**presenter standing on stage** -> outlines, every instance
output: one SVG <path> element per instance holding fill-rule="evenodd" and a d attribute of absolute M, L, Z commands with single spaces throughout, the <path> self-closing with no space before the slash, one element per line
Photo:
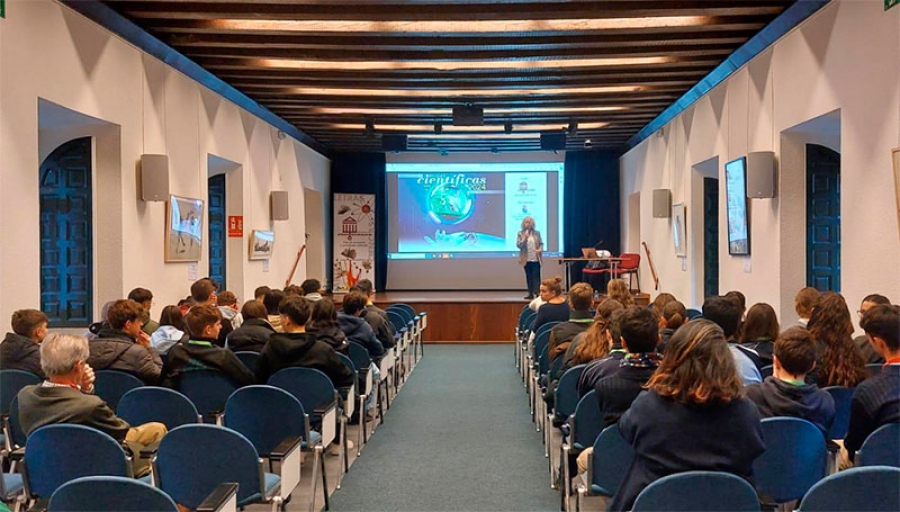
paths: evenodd
<path fill-rule="evenodd" d="M 519 264 L 524 266 L 528 291 L 528 295 L 524 298 L 531 300 L 539 293 L 542 246 L 542 239 L 539 231 L 535 230 L 535 224 L 534 220 L 531 216 L 527 216 L 522 220 L 521 229 L 517 235 L 517 242 L 516 244 L 520 251 L 519 258 Z"/>

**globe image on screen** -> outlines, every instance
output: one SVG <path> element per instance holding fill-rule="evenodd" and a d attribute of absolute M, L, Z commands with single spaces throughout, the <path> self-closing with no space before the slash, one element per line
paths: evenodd
<path fill-rule="evenodd" d="M 466 186 L 443 184 L 433 188 L 429 194 L 428 201 L 429 214 L 437 223 L 450 225 L 459 224 L 468 218 L 472 213 L 474 206 L 473 194 Z"/>

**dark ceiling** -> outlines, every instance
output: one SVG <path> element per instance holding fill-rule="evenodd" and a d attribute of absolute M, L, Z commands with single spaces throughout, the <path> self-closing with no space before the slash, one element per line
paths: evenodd
<path fill-rule="evenodd" d="M 339 0 L 202 1 L 112 0 L 104 3 L 333 151 L 381 150 L 381 133 L 408 134 L 410 151 L 511 151 L 540 149 L 539 132 L 575 129 L 568 137 L 568 149 L 582 148 L 588 139 L 595 148 L 620 148 L 640 130 L 794 2 L 790 0 L 695 0 L 673 1 L 609 0 L 600 1 L 524 0 L 405 1 Z M 466 104 L 484 107 L 484 127 L 452 127 L 451 107 Z M 506 123 L 512 123 L 512 133 L 503 133 Z M 434 123 L 442 124 L 439 135 Z"/>

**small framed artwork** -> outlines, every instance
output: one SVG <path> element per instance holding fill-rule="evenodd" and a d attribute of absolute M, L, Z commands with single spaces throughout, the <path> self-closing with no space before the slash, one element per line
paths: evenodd
<path fill-rule="evenodd" d="M 677 203 L 672 206 L 672 220 L 674 244 L 676 256 L 681 257 L 686 257 L 686 238 L 685 205 L 682 203 Z"/>
<path fill-rule="evenodd" d="M 274 246 L 274 232 L 272 231 L 253 230 L 250 239 L 250 251 L 249 260 L 267 260 L 271 258 L 272 253 Z"/>
<path fill-rule="evenodd" d="M 166 233 L 165 262 L 197 262 L 201 259 L 203 218 L 204 212 L 204 200 L 189 198 L 171 195 L 168 203 L 166 223 Z"/>

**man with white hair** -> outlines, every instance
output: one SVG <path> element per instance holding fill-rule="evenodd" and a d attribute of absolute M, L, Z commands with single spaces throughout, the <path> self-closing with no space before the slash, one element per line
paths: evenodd
<path fill-rule="evenodd" d="M 149 473 L 149 463 L 137 456 L 142 448 L 161 439 L 167 431 L 164 424 L 153 422 L 133 427 L 117 416 L 102 399 L 92 394 L 95 380 L 94 371 L 87 363 L 90 353 L 87 339 L 79 336 L 54 333 L 46 336 L 40 347 L 41 365 L 48 379 L 42 383 L 25 387 L 18 394 L 20 423 L 24 431 L 29 435 L 40 427 L 53 424 L 79 424 L 97 429 L 124 443 L 132 451 L 135 476 Z"/>

